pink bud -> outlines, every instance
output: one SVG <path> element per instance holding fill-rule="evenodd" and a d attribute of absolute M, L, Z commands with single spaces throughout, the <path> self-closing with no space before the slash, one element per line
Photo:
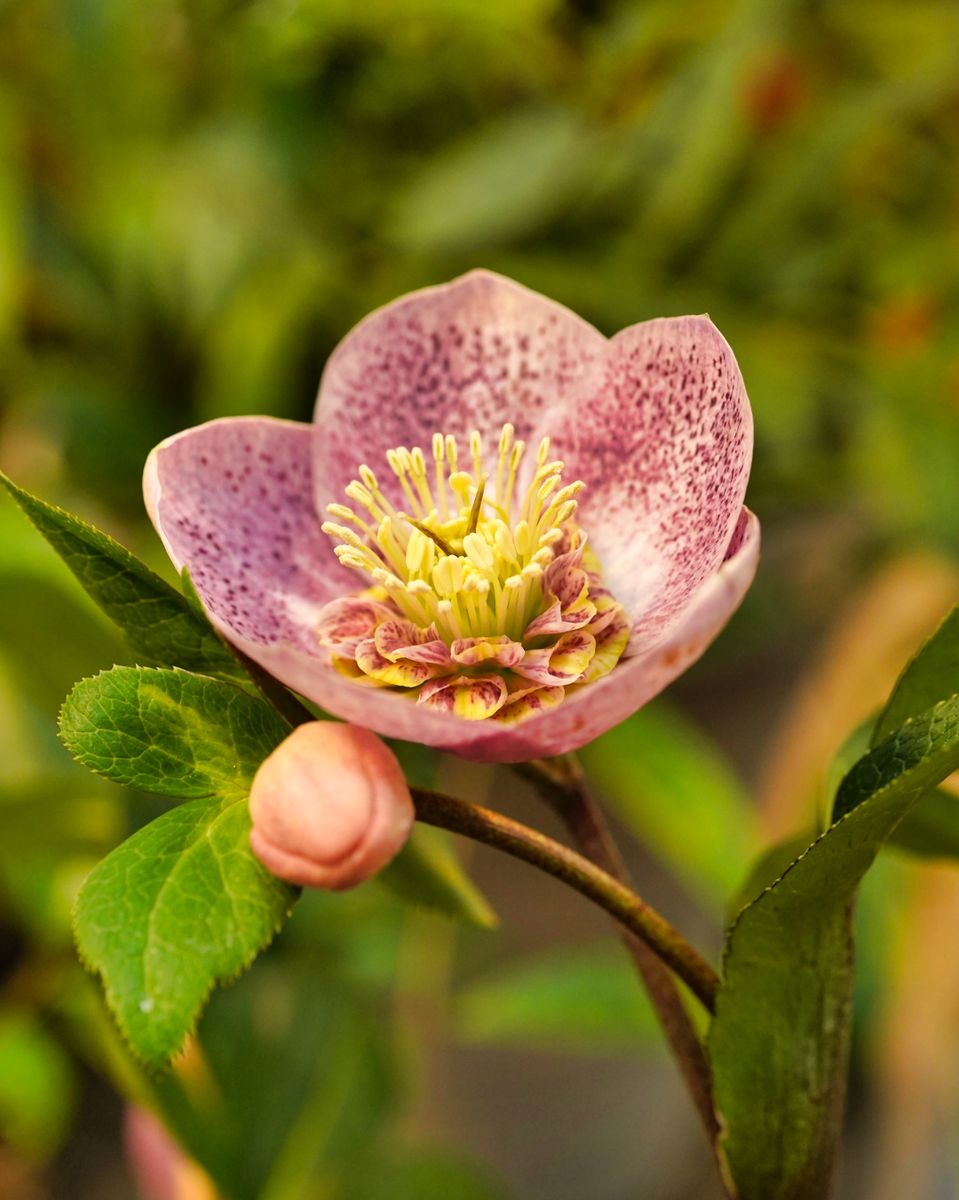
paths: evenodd
<path fill-rule="evenodd" d="M 396 757 L 376 735 L 363 727 L 320 720 L 300 726 L 263 762 L 254 779 L 249 800 L 253 825 L 250 840 L 253 851 L 271 873 L 293 884 L 339 891 L 359 884 L 383 868 L 406 842 L 415 816 L 409 789 Z"/>
<path fill-rule="evenodd" d="M 216 1192 L 208 1176 L 183 1152 L 158 1118 L 144 1108 L 131 1106 L 126 1109 L 124 1119 L 124 1139 L 127 1158 L 141 1200 L 215 1200 Z"/>

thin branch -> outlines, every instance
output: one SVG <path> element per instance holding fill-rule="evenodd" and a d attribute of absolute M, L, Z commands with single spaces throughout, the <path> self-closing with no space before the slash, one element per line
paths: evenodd
<path fill-rule="evenodd" d="M 680 977 L 709 1012 L 713 1011 L 719 981 L 717 975 L 705 960 L 665 919 L 625 885 L 584 857 L 541 833 L 488 809 L 422 789 L 412 789 L 417 819 L 472 838 L 519 858 L 564 882 L 594 902 L 644 943 Z"/>
<path fill-rule="evenodd" d="M 719 1129 L 712 1100 L 712 1083 L 708 1060 L 671 974 L 647 944 L 629 932 L 621 930 L 623 940 L 633 959 L 711 1145 L 715 1144 Z M 586 787 L 581 770 L 573 759 L 547 760 L 519 765 L 515 769 L 533 784 L 559 816 L 586 857 L 625 885 L 631 885 L 628 870 L 600 809 Z"/>

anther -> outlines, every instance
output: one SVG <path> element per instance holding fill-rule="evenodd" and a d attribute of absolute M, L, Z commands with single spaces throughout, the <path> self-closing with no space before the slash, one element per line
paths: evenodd
<path fill-rule="evenodd" d="M 495 557 L 492 549 L 484 537 L 474 532 L 466 535 L 463 541 L 463 548 L 470 561 L 481 570 L 492 571 L 495 565 Z"/>
<path fill-rule="evenodd" d="M 555 521 L 559 526 L 570 520 L 578 509 L 577 501 L 571 500 L 561 506 L 555 515 Z"/>
<path fill-rule="evenodd" d="M 372 512 L 374 507 L 374 503 L 373 496 L 363 484 L 354 479 L 346 488 L 345 493 L 347 497 L 361 504 Z"/>
<path fill-rule="evenodd" d="M 482 439 L 478 429 L 471 432 L 469 440 L 471 455 L 472 455 L 475 479 L 479 480 L 483 472 Z"/>

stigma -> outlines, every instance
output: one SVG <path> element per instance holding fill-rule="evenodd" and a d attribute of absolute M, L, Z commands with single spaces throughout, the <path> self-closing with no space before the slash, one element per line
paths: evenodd
<path fill-rule="evenodd" d="M 363 463 L 344 493 L 350 504 L 330 503 L 322 530 L 332 539 L 338 560 L 365 580 L 363 592 L 329 604 L 320 614 L 319 633 L 339 670 L 359 682 L 407 690 L 420 703 L 470 719 L 520 720 L 561 702 L 569 688 L 587 683 L 612 669 L 627 644 L 628 628 L 622 608 L 602 586 L 599 568 L 576 518 L 583 481 L 564 481 L 564 462 L 550 458 L 550 438 L 541 439 L 532 462 L 511 424 L 505 424 L 488 465 L 480 432 L 473 431 L 462 456 L 455 436 L 435 433 L 429 460 L 420 447 L 387 450 L 388 485 L 382 485 L 371 467 Z"/>

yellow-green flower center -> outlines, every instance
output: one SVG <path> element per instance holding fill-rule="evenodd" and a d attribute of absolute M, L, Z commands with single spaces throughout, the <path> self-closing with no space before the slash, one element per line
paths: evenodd
<path fill-rule="evenodd" d="M 363 464 L 345 492 L 354 507 L 331 503 L 323 529 L 333 540 L 340 563 L 363 574 L 371 586 L 349 609 L 336 602 L 321 623 L 320 635 L 340 669 L 363 682 L 417 690 L 417 700 L 467 716 L 518 720 L 547 704 L 559 703 L 567 687 L 592 680 L 612 668 L 624 648 L 628 632 L 621 608 L 600 585 L 598 564 L 586 557 L 586 540 L 575 519 L 582 481 L 563 483 L 564 463 L 550 459 L 550 439 L 541 440 L 526 488 L 519 489 L 526 448 L 509 423 L 502 428 L 495 462 L 487 472 L 480 433 L 470 434 L 468 461 L 463 462 L 454 436 L 434 434 L 431 463 L 419 447 L 390 449 L 386 456 L 404 500 L 402 510 L 389 500 L 370 466 Z"/>
<path fill-rule="evenodd" d="M 390 450 L 386 456 L 407 500 L 407 512 L 398 512 L 384 495 L 372 470 L 364 464 L 345 495 L 368 512 L 367 521 L 345 506 L 329 505 L 329 514 L 355 527 L 329 521 L 322 529 L 340 543 L 334 550 L 341 562 L 366 574 L 373 583 L 382 587 L 405 616 L 419 626 L 435 625 L 443 640 L 499 635 L 520 637 L 542 600 L 541 578 L 576 511 L 575 496 L 584 488 L 580 481 L 561 487 L 563 462 L 549 460 L 549 438 L 540 443 L 534 477 L 513 514 L 514 493 L 525 446 L 508 423 L 502 430 L 493 480 L 485 471 L 480 434 L 470 436 L 471 470 L 461 469 L 456 441 L 452 436 L 434 435 L 432 463 L 428 464 L 420 448 Z"/>

